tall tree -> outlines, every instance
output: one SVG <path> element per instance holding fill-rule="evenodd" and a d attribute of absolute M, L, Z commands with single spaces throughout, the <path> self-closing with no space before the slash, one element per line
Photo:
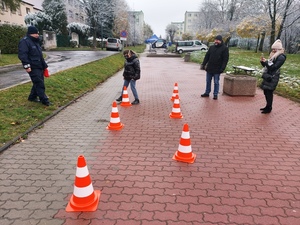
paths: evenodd
<path fill-rule="evenodd" d="M 112 0 L 117 2 L 115 4 L 116 6 L 113 12 L 113 28 L 112 32 L 114 37 L 120 37 L 120 32 L 124 30 L 128 32 L 129 26 L 128 18 L 128 14 L 129 8 L 125 0 Z"/>
<path fill-rule="evenodd" d="M 96 38 L 97 36 L 101 36 L 101 38 L 108 37 L 112 35 L 113 21 L 113 14 L 116 3 L 116 1 L 106 0 L 98 1 L 100 0 L 83 0 L 85 4 L 85 10 L 87 14 L 89 26 L 91 27 L 91 31 L 93 35 L 93 44 L 95 48 L 96 46 Z"/>
<path fill-rule="evenodd" d="M 22 0 L 0 0 L 0 5 L 2 6 L 3 4 L 7 7 L 11 9 L 12 11 L 16 11 L 16 8 L 17 10 L 20 6 L 20 2 L 21 4 Z M 2 11 L 2 7 L 0 7 L 0 11 Z"/>
<path fill-rule="evenodd" d="M 51 19 L 52 27 L 57 34 L 62 34 L 66 35 L 68 34 L 67 27 L 68 22 L 67 21 L 67 17 L 65 4 L 61 1 L 63 0 L 44 0 L 42 6 L 46 15 L 48 15 Z"/>

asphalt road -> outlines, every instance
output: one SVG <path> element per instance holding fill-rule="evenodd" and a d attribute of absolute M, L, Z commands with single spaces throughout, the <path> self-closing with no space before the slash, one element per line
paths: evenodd
<path fill-rule="evenodd" d="M 50 75 L 67 69 L 85 64 L 94 61 L 98 60 L 117 53 L 118 52 L 112 51 L 48 51 L 44 53 L 48 54 L 47 55 L 46 61 L 49 67 L 48 67 Z M 6 89 L 26 82 L 30 81 L 30 77 L 26 72 L 19 64 L 15 66 L 11 67 L 5 69 L 5 72 L 3 72 L 4 68 L 0 69 L 0 90 Z"/>

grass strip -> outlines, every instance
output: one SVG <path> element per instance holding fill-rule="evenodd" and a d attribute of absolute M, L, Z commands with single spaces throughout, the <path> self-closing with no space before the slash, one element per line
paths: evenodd
<path fill-rule="evenodd" d="M 54 74 L 49 78 L 45 79 L 46 91 L 53 105 L 47 107 L 41 104 L 27 101 L 28 95 L 32 86 L 31 82 L 1 91 L 0 100 L 0 149 L 13 140 L 13 142 L 20 141 L 26 137 L 26 131 L 32 127 L 37 125 L 46 118 L 52 115 L 62 107 L 87 92 L 91 91 L 110 77 L 123 68 L 124 60 L 122 54 L 118 54 L 90 63 Z"/>

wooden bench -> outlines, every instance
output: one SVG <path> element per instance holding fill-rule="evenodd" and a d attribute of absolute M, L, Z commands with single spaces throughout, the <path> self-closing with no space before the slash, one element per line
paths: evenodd
<path fill-rule="evenodd" d="M 233 64 L 232 68 L 233 67 L 235 71 L 233 72 L 236 74 L 241 73 L 239 72 L 244 71 L 244 74 L 249 75 L 251 75 L 254 70 L 255 72 L 255 69 L 249 67 L 241 66 L 234 66 Z"/>

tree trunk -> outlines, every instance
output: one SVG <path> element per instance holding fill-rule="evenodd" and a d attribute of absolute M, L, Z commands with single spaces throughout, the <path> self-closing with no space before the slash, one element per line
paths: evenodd
<path fill-rule="evenodd" d="M 259 47 L 259 51 L 263 51 L 263 47 L 264 43 L 265 35 L 266 34 L 264 30 L 261 34 L 260 44 Z"/>
<path fill-rule="evenodd" d="M 256 46 L 255 51 L 256 54 L 258 51 L 259 42 L 260 38 L 260 34 L 258 34 Z"/>

